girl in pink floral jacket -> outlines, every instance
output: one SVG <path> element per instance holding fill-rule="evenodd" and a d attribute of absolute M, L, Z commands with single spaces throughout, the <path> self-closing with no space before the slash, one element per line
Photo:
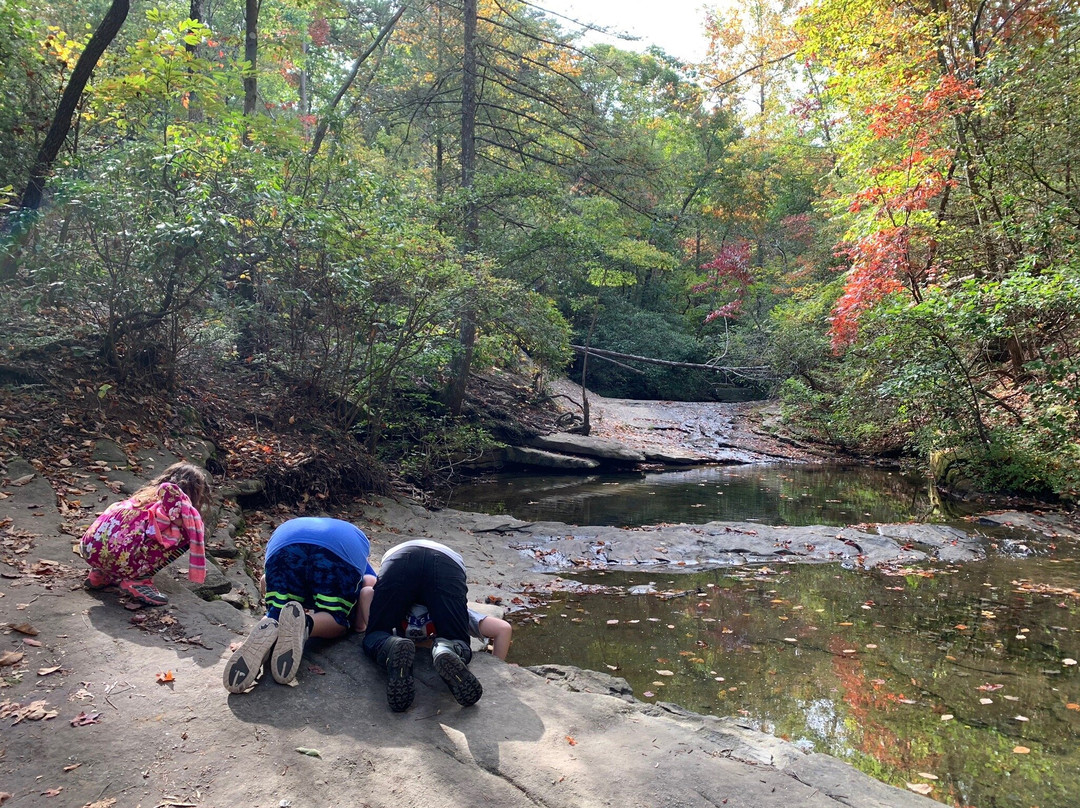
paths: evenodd
<path fill-rule="evenodd" d="M 145 604 L 158 606 L 168 603 L 168 598 L 152 584 L 154 574 L 190 549 L 189 580 L 198 583 L 204 582 L 206 569 L 203 521 L 200 512 L 210 501 L 210 485 L 208 475 L 199 467 L 186 463 L 177 463 L 166 469 L 161 475 L 128 499 L 113 504 L 100 514 L 81 539 L 81 551 L 91 568 L 84 586 L 94 590 L 117 584 L 122 591 Z"/>

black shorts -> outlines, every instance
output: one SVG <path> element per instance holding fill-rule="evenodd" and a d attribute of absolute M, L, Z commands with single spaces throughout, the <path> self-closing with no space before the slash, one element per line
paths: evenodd
<path fill-rule="evenodd" d="M 266 588 L 265 600 L 268 616 L 277 619 L 282 607 L 290 601 L 298 601 L 306 609 L 330 613 L 337 623 L 346 627 L 351 625 L 350 617 L 363 584 L 363 574 L 330 550 L 313 544 L 297 543 L 288 545 L 275 552 L 267 562 L 264 569 Z"/>

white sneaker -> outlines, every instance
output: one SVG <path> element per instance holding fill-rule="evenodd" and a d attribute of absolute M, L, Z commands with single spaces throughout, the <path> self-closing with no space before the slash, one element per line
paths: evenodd
<path fill-rule="evenodd" d="M 278 621 L 267 616 L 262 618 L 243 643 L 232 655 L 226 664 L 223 679 L 224 686 L 230 693 L 241 693 L 253 687 L 263 665 L 270 655 L 278 636 Z"/>
<path fill-rule="evenodd" d="M 278 637 L 272 653 L 270 666 L 274 681 L 283 684 L 289 684 L 296 678 L 303 652 L 308 636 L 307 617 L 301 604 L 295 601 L 289 601 L 281 610 L 278 620 Z"/>

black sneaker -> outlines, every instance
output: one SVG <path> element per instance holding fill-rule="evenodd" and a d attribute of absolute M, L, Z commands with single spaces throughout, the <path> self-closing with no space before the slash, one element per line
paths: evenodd
<path fill-rule="evenodd" d="M 223 679 L 224 686 L 230 693 L 241 693 L 254 686 L 263 664 L 270 655 L 278 635 L 278 622 L 268 616 L 261 619 L 244 642 L 231 656 L 226 664 Z"/>
<path fill-rule="evenodd" d="M 467 667 L 450 642 L 443 640 L 436 640 L 432 652 L 432 659 L 434 667 L 446 684 L 457 702 L 463 706 L 471 706 L 481 698 L 483 691 L 482 685 Z"/>
<path fill-rule="evenodd" d="M 392 712 L 404 712 L 411 706 L 415 695 L 415 687 L 413 677 L 413 664 L 415 656 L 415 644 L 406 638 L 390 637 L 385 641 L 378 654 L 379 658 L 384 661 L 388 676 L 387 687 L 387 700 Z"/>
<path fill-rule="evenodd" d="M 295 601 L 290 601 L 281 609 L 278 619 L 278 634 L 270 661 L 270 667 L 274 680 L 281 684 L 289 684 L 296 678 L 306 641 L 308 637 L 307 617 L 301 604 Z"/>

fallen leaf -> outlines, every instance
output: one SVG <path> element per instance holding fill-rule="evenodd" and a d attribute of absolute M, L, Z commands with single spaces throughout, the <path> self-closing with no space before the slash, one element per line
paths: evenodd
<path fill-rule="evenodd" d="M 918 776 L 931 780 L 937 780 L 940 778 L 932 773 L 922 772 L 918 772 Z"/>
<path fill-rule="evenodd" d="M 37 700 L 25 706 L 14 703 L 6 702 L 0 706 L 0 717 L 15 717 L 12 727 L 24 720 L 48 720 L 58 716 L 58 711 L 54 709 L 49 709 L 46 700 Z"/>
<path fill-rule="evenodd" d="M 941 721 L 949 721 L 953 719 L 954 718 L 954 714 L 943 714 L 941 717 Z"/>
<path fill-rule="evenodd" d="M 989 698 L 984 697 L 979 700 L 980 704 L 984 705 L 988 705 L 993 703 L 993 700 Z"/>
<path fill-rule="evenodd" d="M 652 698 L 655 694 L 651 691 L 646 690 L 648 691 L 644 691 L 642 695 L 647 698 Z"/>
<path fill-rule="evenodd" d="M 5 651 L 0 656 L 0 667 L 9 666 L 13 666 L 19 663 L 25 656 L 24 652 Z"/>
<path fill-rule="evenodd" d="M 1030 720 L 1028 717 L 1021 715 L 1018 715 L 1014 716 L 1014 720 L 1016 720 L 1020 722 L 1027 722 Z"/>
<path fill-rule="evenodd" d="M 63 787 L 56 787 L 58 788 L 49 789 L 45 791 L 41 792 L 41 795 L 49 797 L 54 797 L 59 795 L 63 789 Z"/>
<path fill-rule="evenodd" d="M 46 676 L 56 672 L 62 670 L 62 666 L 55 666 L 51 667 L 40 668 L 36 673 L 40 676 Z"/>
<path fill-rule="evenodd" d="M 308 664 L 308 671 L 317 675 L 325 675 L 325 670 L 317 665 L 313 664 Z"/>
<path fill-rule="evenodd" d="M 674 672 L 667 670 L 655 670 L 659 675 L 666 676 L 675 676 Z"/>
<path fill-rule="evenodd" d="M 32 480 L 35 476 L 35 473 L 32 473 L 25 475 L 11 481 L 11 485 L 17 486 L 21 486 L 26 484 Z"/>
<path fill-rule="evenodd" d="M 25 635 L 31 636 L 35 636 L 39 634 L 38 630 L 28 623 L 13 625 L 9 626 L 12 630 Z"/>
<path fill-rule="evenodd" d="M 101 713 L 88 713 L 82 710 L 78 715 L 71 719 L 70 724 L 74 727 L 100 723 Z"/>
<path fill-rule="evenodd" d="M 1015 746 L 1012 751 L 1017 754 L 1026 754 L 1030 753 L 1030 749 L 1026 747 L 1022 746 Z"/>
<path fill-rule="evenodd" d="M 568 735 L 565 738 L 569 745 L 573 746 L 578 745 L 576 741 L 572 736 Z"/>
<path fill-rule="evenodd" d="M 321 754 L 318 750 L 310 748 L 302 747 L 298 747 L 294 750 L 297 752 L 304 755 L 321 758 Z"/>
<path fill-rule="evenodd" d="M 1080 711 L 1080 704 L 1076 703 L 1068 703 L 1066 706 L 1067 710 Z"/>
<path fill-rule="evenodd" d="M 1077 665 L 1077 660 L 1070 658 L 1066 658 L 1062 660 L 1062 664 L 1066 666 L 1073 666 Z"/>
<path fill-rule="evenodd" d="M 24 638 L 22 642 L 26 645 L 34 647 L 42 647 L 42 643 L 36 639 L 28 638 Z"/>
<path fill-rule="evenodd" d="M 992 692 L 1000 689 L 1005 686 L 1002 684 L 988 684 L 979 685 L 976 689 L 980 691 Z"/>
<path fill-rule="evenodd" d="M 619 623 L 619 619 L 610 619 L 606 621 L 607 626 L 608 625 L 615 625 Z"/>
<path fill-rule="evenodd" d="M 156 675 L 156 681 L 159 683 L 168 683 L 173 682 L 175 678 L 172 671 L 166 671 L 164 672 L 158 672 Z"/>
<path fill-rule="evenodd" d="M 82 764 L 81 762 L 79 763 L 71 764 L 62 768 L 64 772 L 72 771 L 80 767 Z"/>
<path fill-rule="evenodd" d="M 914 792 L 925 796 L 930 794 L 933 789 L 932 785 L 924 783 L 912 783 L 908 782 L 906 785 L 908 789 Z"/>

